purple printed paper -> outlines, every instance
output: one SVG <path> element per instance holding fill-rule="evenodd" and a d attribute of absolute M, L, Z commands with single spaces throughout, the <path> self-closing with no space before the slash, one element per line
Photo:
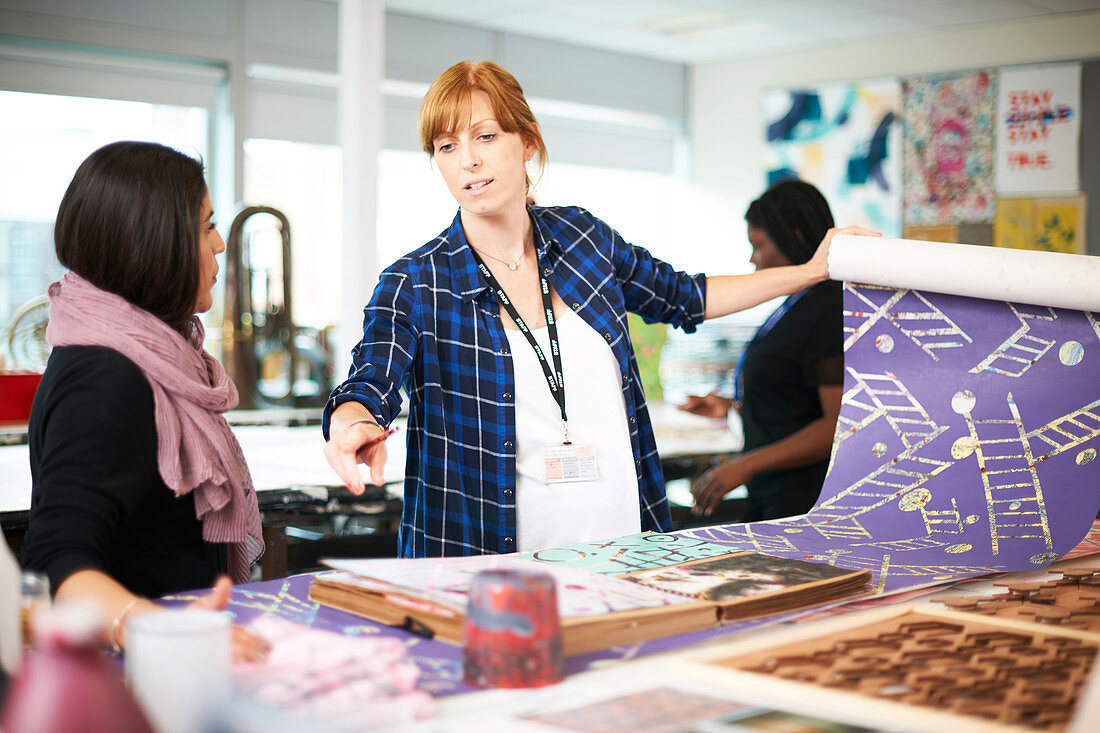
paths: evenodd
<path fill-rule="evenodd" d="M 795 519 L 689 530 L 679 534 L 781 556 L 824 560 L 844 567 L 873 569 L 879 593 L 994 572 L 1025 570 L 1045 566 L 1073 548 L 1087 533 L 1100 505 L 1100 461 L 1095 461 L 1100 432 L 1100 325 L 1091 313 L 876 286 L 845 283 L 845 394 L 834 442 L 833 461 L 819 500 L 807 515 Z"/>

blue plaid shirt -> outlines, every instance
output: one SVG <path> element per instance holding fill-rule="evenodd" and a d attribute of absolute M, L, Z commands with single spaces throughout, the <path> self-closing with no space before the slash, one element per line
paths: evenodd
<path fill-rule="evenodd" d="M 365 311 L 363 340 L 354 348 L 350 377 L 331 394 L 324 411 L 323 430 L 327 440 L 331 412 L 341 403 L 354 400 L 364 405 L 382 425 L 388 425 L 401 410 L 400 386 L 409 396 L 406 474 L 399 546 L 402 557 L 446 556 L 512 552 L 516 550 L 516 437 L 513 364 L 496 297 L 481 278 L 457 215 L 448 231 L 385 269 Z M 627 327 L 627 311 L 638 313 L 648 322 L 666 322 L 691 333 L 705 315 L 705 275 L 689 276 L 654 258 L 644 249 L 627 244 L 613 228 L 577 207 L 530 208 L 539 265 L 562 300 L 607 340 L 619 367 L 639 486 L 642 529 L 665 531 L 670 527 L 670 516 L 652 428 Z"/>

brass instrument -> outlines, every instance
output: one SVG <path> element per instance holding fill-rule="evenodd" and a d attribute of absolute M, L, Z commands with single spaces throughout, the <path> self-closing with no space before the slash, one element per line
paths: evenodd
<path fill-rule="evenodd" d="M 242 209 L 233 220 L 226 244 L 226 280 L 223 337 L 223 362 L 240 395 L 239 407 L 245 409 L 276 406 L 306 407 L 323 405 L 331 386 L 332 361 L 324 342 L 324 332 L 299 328 L 293 322 L 291 283 L 291 238 L 289 221 L 283 212 L 269 206 L 250 206 Z M 258 213 L 273 216 L 281 237 L 281 287 L 273 287 L 271 270 L 258 270 L 253 263 L 253 239 L 258 232 L 246 233 L 246 222 Z M 308 379 L 301 378 L 304 368 Z"/>

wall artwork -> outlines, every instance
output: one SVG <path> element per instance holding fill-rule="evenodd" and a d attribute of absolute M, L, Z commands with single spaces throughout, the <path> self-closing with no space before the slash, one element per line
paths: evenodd
<path fill-rule="evenodd" d="M 807 515 L 785 520 L 687 530 L 678 534 L 754 551 L 874 571 L 878 591 L 890 591 L 994 572 L 1041 568 L 1068 552 L 1086 535 L 1100 505 L 1100 460 L 1100 329 L 1099 260 L 1089 257 L 904 240 L 875 240 L 841 235 L 830 252 L 830 274 L 844 279 L 845 393 L 834 440 L 832 464 L 819 500 Z M 918 283 L 942 284 L 955 294 L 938 293 Z"/>
<path fill-rule="evenodd" d="M 784 179 L 797 177 L 817 185 L 828 201 L 838 225 L 861 225 L 894 237 L 901 234 L 900 206 L 901 198 L 899 114 L 901 106 L 900 86 L 897 80 L 872 81 L 831 84 L 795 90 L 766 90 L 762 97 L 766 137 L 767 184 L 771 185 Z"/>
<path fill-rule="evenodd" d="M 996 176 L 998 193 L 1078 190 L 1078 154 L 1080 130 L 1080 103 L 1081 67 L 1075 64 L 1070 65 L 1004 71 L 1000 73 L 997 130 L 997 163 Z"/>
<path fill-rule="evenodd" d="M 992 71 L 978 71 L 970 73 L 909 78 L 903 81 L 903 215 L 905 224 L 926 225 L 986 222 L 993 220 L 995 195 L 994 180 L 995 117 L 997 94 L 997 74 Z"/>
<path fill-rule="evenodd" d="M 1000 247 L 1080 254 L 1086 254 L 1086 232 L 1085 227 L 1086 197 L 1082 195 L 1047 197 L 1001 197 L 997 200 L 994 224 L 994 245 Z"/>

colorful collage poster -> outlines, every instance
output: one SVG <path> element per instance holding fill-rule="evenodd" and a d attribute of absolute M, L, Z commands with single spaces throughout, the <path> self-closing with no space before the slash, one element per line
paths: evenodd
<path fill-rule="evenodd" d="M 994 226 L 994 244 L 999 247 L 1079 254 L 1086 254 L 1085 226 L 1086 197 L 1081 195 L 1056 197 L 1000 197 L 997 202 Z"/>
<path fill-rule="evenodd" d="M 787 178 L 800 178 L 816 185 L 828 200 L 838 225 L 861 225 L 895 237 L 901 233 L 900 121 L 900 86 L 896 79 L 863 82 L 830 84 L 795 90 L 768 90 L 763 93 L 763 117 L 766 127 L 766 148 L 767 182 L 769 186 Z"/>
<path fill-rule="evenodd" d="M 1080 100 L 1081 68 L 1077 64 L 1005 71 L 1000 74 L 997 131 L 997 156 L 996 175 L 997 189 L 1001 194 L 1043 191 L 1076 191 L 1078 187 L 1078 153 L 1080 130 Z"/>
<path fill-rule="evenodd" d="M 994 177 L 995 119 L 997 96 L 997 77 L 994 71 L 977 71 L 969 73 L 911 78 L 903 81 L 903 216 L 906 224 L 925 225 L 987 222 L 993 220 L 995 197 Z"/>

